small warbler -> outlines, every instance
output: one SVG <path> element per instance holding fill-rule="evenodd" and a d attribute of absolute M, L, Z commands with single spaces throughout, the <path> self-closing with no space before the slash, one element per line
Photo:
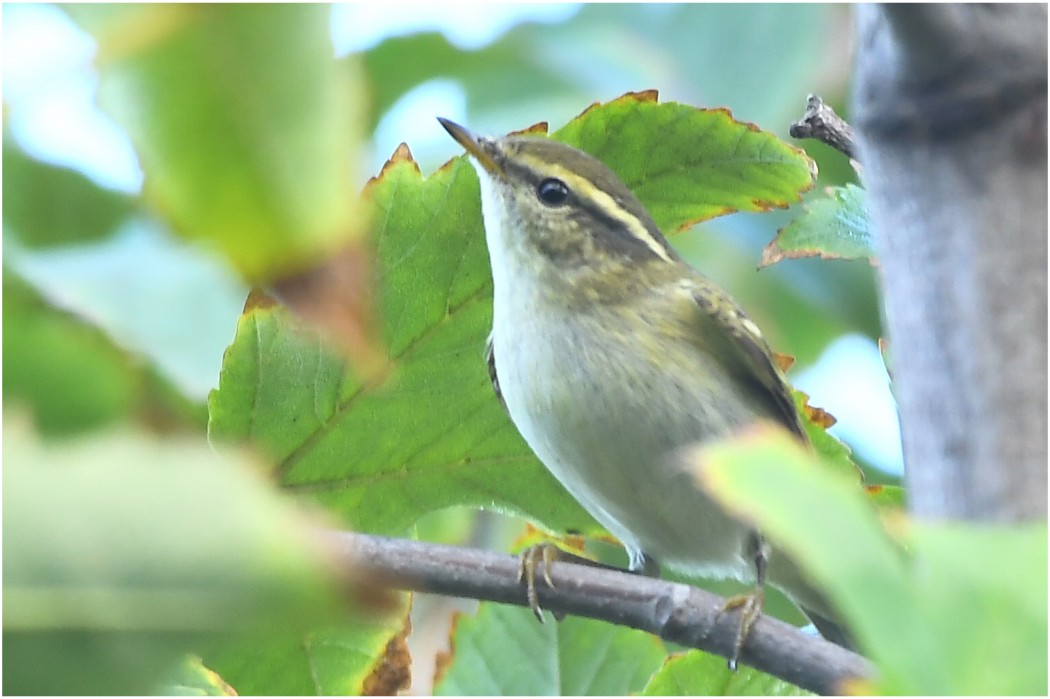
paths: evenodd
<path fill-rule="evenodd" d="M 680 259 L 638 199 L 607 166 L 584 152 L 544 137 L 481 138 L 447 119 L 440 124 L 468 151 L 479 177 L 485 231 L 494 287 L 493 325 L 487 352 L 491 379 L 515 426 L 541 461 L 590 514 L 626 546 L 632 570 L 654 572 L 658 562 L 684 574 L 755 582 L 754 592 L 731 602 L 744 607 L 734 657 L 761 609 L 765 580 L 797 602 L 830 640 L 847 644 L 823 596 L 807 583 L 791 560 L 770 550 L 759 533 L 732 517 L 702 491 L 676 454 L 689 445 L 724 439 L 760 421 L 774 421 L 808 443 L 788 386 L 761 331 L 725 291 Z"/>

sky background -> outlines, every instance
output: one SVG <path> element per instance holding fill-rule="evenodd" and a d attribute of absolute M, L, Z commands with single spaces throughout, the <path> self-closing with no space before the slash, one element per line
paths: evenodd
<path fill-rule="evenodd" d="M 5 237 L 4 253 L 31 282 L 54 303 L 92 319 L 125 347 L 148 354 L 186 394 L 201 400 L 216 383 L 223 349 L 231 338 L 247 290 L 219 263 L 193 248 L 138 223 L 108 241 L 73 250 L 23 251 Z M 27 153 L 41 160 L 78 169 L 103 187 L 138 194 L 143 177 L 128 137 L 93 104 L 98 80 L 91 63 L 95 43 L 55 8 L 44 5 L 4 5 L 2 9 L 3 37 L 3 95 L 8 132 Z M 813 404 L 828 408 L 840 421 L 831 431 L 844 439 L 874 465 L 895 474 L 901 471 L 900 437 L 896 413 L 882 359 L 873 341 L 860 335 L 847 335 L 832 343 L 814 365 L 790 375 L 794 384 L 811 395 Z M 462 48 L 480 48 L 521 20 L 559 22 L 578 12 L 578 4 L 487 4 L 483 13 L 473 4 L 420 3 L 414 4 L 361 3 L 335 6 L 332 16 L 332 40 L 337 56 L 371 48 L 387 37 L 437 29 Z M 408 142 L 427 171 L 460 151 L 435 124 L 435 114 L 469 123 L 466 95 L 454 80 L 435 80 L 411 90 L 382 118 L 375 132 L 366 174 L 375 172 L 400 141 Z M 210 289 L 207 300 L 194 296 L 193 289 Z M 163 308 L 168 322 L 157 322 L 157 308 Z M 192 339 L 179 328 L 194 327 Z"/>

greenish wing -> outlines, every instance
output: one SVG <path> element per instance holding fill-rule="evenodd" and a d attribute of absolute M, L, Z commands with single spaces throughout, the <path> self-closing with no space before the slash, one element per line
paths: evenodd
<path fill-rule="evenodd" d="M 772 415 L 803 440 L 807 439 L 789 387 L 782 373 L 775 363 L 772 352 L 757 326 L 729 296 L 726 292 L 704 277 L 693 280 L 694 285 L 693 298 L 698 308 L 710 322 L 706 324 L 705 332 L 718 334 L 708 339 L 721 342 L 729 351 L 722 353 L 722 360 L 730 371 L 739 375 L 742 380 L 752 383 L 758 394 L 768 402 Z"/>

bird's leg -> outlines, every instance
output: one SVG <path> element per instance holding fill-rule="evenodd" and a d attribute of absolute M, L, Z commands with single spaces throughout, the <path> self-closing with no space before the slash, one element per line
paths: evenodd
<path fill-rule="evenodd" d="M 656 560 L 644 552 L 639 550 L 630 550 L 629 553 L 630 560 L 629 567 L 630 572 L 648 577 L 656 578 L 660 577 L 660 565 Z"/>
<path fill-rule="evenodd" d="M 731 655 L 728 660 L 728 667 L 735 672 L 737 668 L 738 658 L 753 626 L 760 616 L 764 605 L 764 583 L 770 550 L 763 537 L 758 532 L 754 532 L 749 541 L 749 548 L 753 554 L 753 558 L 756 574 L 756 583 L 754 589 L 749 593 L 732 597 L 727 600 L 722 611 L 729 611 L 735 609 L 740 609 L 740 620 Z"/>
<path fill-rule="evenodd" d="M 530 546 L 521 553 L 519 559 L 518 582 L 524 582 L 528 604 L 540 622 L 544 623 L 543 611 L 540 605 L 536 588 L 537 569 L 542 566 L 542 579 L 552 589 L 556 588 L 550 575 L 554 562 L 560 560 L 603 569 L 622 571 L 624 569 L 605 564 L 567 552 L 551 543 L 547 542 Z M 629 551 L 630 563 L 629 572 L 650 577 L 659 577 L 660 566 L 653 558 L 642 552 Z M 565 617 L 563 613 L 553 613 L 557 621 Z"/>
<path fill-rule="evenodd" d="M 540 622 L 544 623 L 543 611 L 539 603 L 536 587 L 536 576 L 537 568 L 542 561 L 542 571 L 543 579 L 551 589 L 556 589 L 550 574 L 554 561 L 562 557 L 572 555 L 563 552 L 551 543 L 541 543 L 529 547 L 520 554 L 519 561 L 518 582 L 525 582 L 527 603 Z"/>

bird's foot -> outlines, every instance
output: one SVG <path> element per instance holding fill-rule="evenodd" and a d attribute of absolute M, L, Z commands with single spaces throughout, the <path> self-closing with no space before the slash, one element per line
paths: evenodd
<path fill-rule="evenodd" d="M 751 592 L 728 598 L 719 614 L 740 609 L 740 619 L 731 654 L 728 660 L 728 666 L 730 670 L 736 671 L 740 653 L 755 623 L 761 615 L 764 604 L 764 588 L 760 583 Z"/>
<path fill-rule="evenodd" d="M 638 567 L 633 566 L 635 562 L 632 558 L 632 568 L 628 571 L 568 552 L 549 542 L 541 542 L 530 546 L 522 551 L 519 557 L 518 582 L 524 583 L 528 605 L 540 622 L 544 623 L 543 610 L 538 599 L 537 578 L 538 573 L 550 589 L 557 589 L 550 575 L 555 561 L 569 562 L 596 568 L 639 574 L 658 578 L 660 569 L 656 561 L 647 555 L 643 555 L 638 558 Z M 564 613 L 552 612 L 555 619 L 559 621 L 565 617 Z"/>
<path fill-rule="evenodd" d="M 565 555 L 561 550 L 551 543 L 539 543 L 528 547 L 519 555 L 518 583 L 524 582 L 528 605 L 533 611 L 540 623 L 544 623 L 543 609 L 540 605 L 536 588 L 536 581 L 537 569 L 542 566 L 542 578 L 551 589 L 557 589 L 549 575 L 554 562 Z M 556 613 L 555 618 L 559 618 Z"/>

